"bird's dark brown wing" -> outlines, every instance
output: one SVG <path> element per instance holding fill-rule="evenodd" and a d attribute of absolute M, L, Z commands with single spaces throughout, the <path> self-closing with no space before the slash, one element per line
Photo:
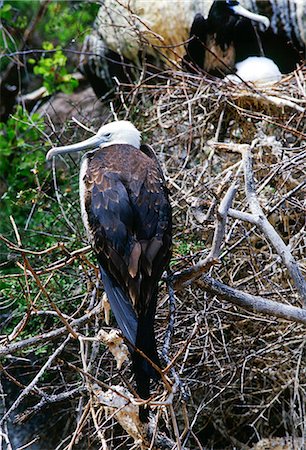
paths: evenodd
<path fill-rule="evenodd" d="M 207 22 L 202 14 L 198 13 L 194 18 L 190 31 L 189 41 L 186 48 L 186 54 L 183 59 L 183 65 L 188 71 L 193 72 L 197 72 L 197 68 L 204 69 L 205 50 L 205 46 L 207 37 Z"/>
<path fill-rule="evenodd" d="M 110 279 L 117 292 L 117 303 L 121 303 L 117 310 L 117 317 L 113 307 L 117 321 L 124 334 L 135 343 L 135 321 L 150 309 L 150 302 L 153 293 L 156 289 L 158 281 L 170 258 L 171 236 L 171 211 L 162 173 L 156 161 L 139 150 L 127 145 L 114 145 L 97 151 L 89 156 L 87 172 L 85 176 L 85 182 L 87 194 L 85 207 L 88 215 L 89 230 L 99 262 L 104 272 Z M 130 319 L 133 328 L 128 335 L 125 330 L 130 326 L 125 324 Z"/>

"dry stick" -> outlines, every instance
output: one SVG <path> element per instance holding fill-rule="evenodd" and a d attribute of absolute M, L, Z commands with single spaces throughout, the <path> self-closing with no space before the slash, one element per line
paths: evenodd
<path fill-rule="evenodd" d="M 75 332 L 69 323 L 63 315 L 57 306 L 52 300 L 49 295 L 48 291 L 47 291 L 34 270 L 31 266 L 31 265 L 28 259 L 24 255 L 24 259 L 26 267 L 32 275 L 36 282 L 39 288 L 43 293 L 49 302 L 52 307 L 57 313 L 59 318 L 66 326 L 68 330 L 75 339 L 79 338 L 78 337 L 77 333 Z"/>
<path fill-rule="evenodd" d="M 306 109 L 302 107 L 290 100 L 289 100 L 282 98 L 276 97 L 278 96 L 266 95 L 264 93 L 264 97 L 255 93 L 249 92 L 245 92 L 234 96 L 237 98 L 253 98 L 257 100 L 266 101 L 267 103 L 271 103 L 275 105 L 275 106 L 282 107 L 286 106 L 290 108 L 295 109 L 299 112 L 304 113 Z"/>
<path fill-rule="evenodd" d="M 43 275 L 66 266 L 73 263 L 76 258 L 80 257 L 84 259 L 84 255 L 88 253 L 92 250 L 92 247 L 88 245 L 88 246 L 76 250 L 72 252 L 68 252 L 64 245 L 60 244 L 40 252 L 36 252 L 9 245 L 6 241 L 10 242 L 0 234 L 0 239 L 7 243 L 7 245 L 9 248 L 22 253 L 26 253 L 34 255 L 38 255 L 51 252 L 53 249 L 60 248 L 67 253 L 67 257 L 61 259 L 50 264 L 47 268 L 43 269 L 34 269 L 37 276 L 38 275 Z M 23 277 L 25 274 L 11 274 L 0 276 L 0 279 L 19 278 Z M 87 264 L 96 269 L 88 260 L 86 260 Z"/>
<path fill-rule="evenodd" d="M 91 400 L 87 403 L 87 404 L 83 412 L 79 422 L 77 425 L 70 442 L 69 443 L 64 449 L 65 450 L 72 450 L 73 447 L 80 433 L 86 422 L 86 420 L 90 412 Z"/>
<path fill-rule="evenodd" d="M 226 284 L 222 283 L 207 275 L 203 275 L 197 282 L 200 286 L 222 299 L 224 299 L 234 304 L 255 312 L 258 312 L 275 316 L 284 319 L 306 324 L 306 309 L 296 307 L 269 300 L 262 297 L 249 294 L 230 287 Z"/>
<path fill-rule="evenodd" d="M 165 334 L 164 343 L 162 351 L 162 357 L 167 366 L 171 365 L 171 361 L 169 357 L 169 352 L 171 341 L 173 334 L 175 318 L 175 312 L 176 308 L 175 301 L 174 291 L 171 279 L 171 276 L 168 276 L 167 281 L 169 296 L 169 319 L 167 328 Z M 190 397 L 183 382 L 181 380 L 179 376 L 174 367 L 171 367 L 170 371 L 175 381 L 175 385 L 179 387 L 184 401 L 188 401 Z M 175 392 L 175 387 L 172 391 Z"/>
<path fill-rule="evenodd" d="M 35 387 L 41 377 L 51 365 L 55 358 L 61 353 L 65 346 L 70 340 L 70 335 L 65 340 L 56 350 L 49 358 L 47 361 L 39 371 L 32 381 L 21 393 L 10 408 L 3 416 L 0 420 L 0 425 L 8 418 L 15 409 L 19 406 L 21 402 Z"/>
<path fill-rule="evenodd" d="M 215 231 L 211 250 L 208 256 L 190 268 L 186 269 L 174 274 L 172 278 L 174 282 L 174 287 L 176 290 L 186 286 L 191 283 L 193 279 L 199 277 L 202 273 L 207 272 L 210 267 L 219 262 L 220 249 L 224 237 L 227 215 L 238 188 L 238 182 L 236 179 L 230 187 L 224 197 L 219 206 L 215 223 Z M 240 169 L 239 167 L 237 173 L 239 173 Z"/>
<path fill-rule="evenodd" d="M 174 325 L 175 317 L 175 300 L 173 286 L 171 280 L 171 274 L 167 279 L 168 290 L 169 296 L 169 319 L 167 328 L 165 334 L 164 343 L 162 351 L 162 356 L 166 363 L 167 364 L 169 363 L 169 359 L 168 352 L 169 354 L 170 345 L 173 334 Z"/>
<path fill-rule="evenodd" d="M 171 417 L 173 428 L 174 433 L 176 440 L 176 446 L 173 447 L 178 449 L 176 450 L 182 450 L 182 449 L 179 430 L 175 414 L 174 409 L 172 404 L 169 406 Z"/>
<path fill-rule="evenodd" d="M 105 432 L 106 431 L 102 429 L 102 431 L 101 432 L 101 427 L 99 426 L 99 422 L 97 417 L 95 409 L 93 407 L 92 402 L 90 405 L 91 418 L 92 417 L 99 440 L 100 438 L 101 447 L 99 447 L 103 450 L 108 450 L 107 442 L 104 436 Z"/>
<path fill-rule="evenodd" d="M 22 423 L 28 419 L 30 415 L 39 411 L 47 405 L 54 403 L 62 402 L 81 394 L 87 392 L 87 388 L 80 386 L 79 388 L 71 389 L 73 390 L 63 392 L 57 395 L 47 395 L 38 402 L 35 406 L 27 408 L 23 413 L 17 416 L 16 420 L 18 423 Z"/>
<path fill-rule="evenodd" d="M 68 226 L 73 232 L 74 233 L 76 233 L 76 229 L 75 228 L 68 218 L 62 205 L 60 197 L 60 193 L 57 182 L 55 164 L 55 158 L 53 158 L 52 161 L 52 171 L 54 188 L 57 201 L 62 214 L 65 221 Z"/>
<path fill-rule="evenodd" d="M 13 337 L 12 335 L 8 336 L 8 339 L 12 338 L 16 338 L 23 330 L 26 326 L 30 318 L 31 311 L 32 307 L 31 292 L 28 279 L 28 274 L 26 269 L 26 265 L 27 257 L 22 253 L 21 252 L 24 264 L 20 266 L 24 274 L 25 282 L 25 291 L 27 307 L 26 313 L 21 321 L 13 331 L 14 333 Z M 17 241 L 18 246 L 21 248 L 22 244 L 19 232 L 13 216 L 9 216 L 10 220 L 14 230 Z"/>
<path fill-rule="evenodd" d="M 219 144 L 223 147 L 225 145 L 228 150 L 241 153 L 243 158 L 245 173 L 246 194 L 252 214 L 251 214 L 230 209 L 231 204 L 238 186 L 231 186 L 221 203 L 218 212 L 217 221 L 212 249 L 208 257 L 191 268 L 182 271 L 174 275 L 175 284 L 173 288 L 178 289 L 191 283 L 193 279 L 197 278 L 199 274 L 205 272 L 209 266 L 210 261 L 216 261 L 213 257 L 218 257 L 224 231 L 225 222 L 227 214 L 239 219 L 248 221 L 256 225 L 261 229 L 282 258 L 297 287 L 303 298 L 305 298 L 306 292 L 306 284 L 294 259 L 285 244 L 265 217 L 256 197 L 251 162 L 250 145 Z M 306 311 L 299 308 L 268 300 L 262 297 L 252 295 L 236 290 L 205 275 L 204 275 L 199 283 L 206 289 L 221 297 L 226 299 L 234 304 L 263 313 L 271 314 L 281 318 L 306 324 Z"/>
<path fill-rule="evenodd" d="M 279 202 L 270 209 L 267 213 L 268 217 L 277 209 L 287 200 L 294 194 L 300 190 L 306 183 L 306 180 L 303 180 L 299 185 L 294 188 L 281 198 Z M 234 209 L 230 208 L 228 212 L 228 215 L 236 219 L 247 221 L 255 225 L 255 219 L 253 215 L 249 213 L 245 212 L 241 212 Z M 254 226 L 243 236 L 234 244 L 225 251 L 221 256 L 222 257 L 226 256 L 231 251 L 240 244 L 254 231 L 256 227 Z"/>
<path fill-rule="evenodd" d="M 51 253 L 55 250 L 61 249 L 66 254 L 71 257 L 76 255 L 88 253 L 91 249 L 91 246 L 89 245 L 71 252 L 68 250 L 63 242 L 59 242 L 56 244 L 43 250 L 39 251 L 28 250 L 18 246 L 6 238 L 1 234 L 0 235 L 0 240 L 1 240 L 6 243 L 7 247 L 15 251 L 20 253 L 24 253 L 39 256 L 41 256 L 45 254 Z M 57 264 L 61 261 L 57 261 L 57 262 L 52 264 Z"/>
<path fill-rule="evenodd" d="M 297 263 L 293 257 L 289 249 L 270 223 L 265 216 L 257 198 L 253 173 L 252 162 L 251 146 L 245 146 L 242 153 L 243 157 L 246 198 L 251 212 L 255 219 L 257 225 L 261 230 L 274 248 L 277 253 L 281 258 L 289 273 L 293 281 L 298 292 L 303 300 L 304 307 L 306 307 L 306 282 Z"/>
<path fill-rule="evenodd" d="M 218 260 L 220 255 L 220 251 L 225 232 L 226 221 L 229 209 L 237 192 L 239 184 L 238 181 L 234 181 L 228 190 L 220 204 L 217 213 L 217 217 L 215 230 L 213 240 L 212 247 L 210 252 L 207 258 L 207 261 L 211 261 Z"/>
<path fill-rule="evenodd" d="M 277 209 L 288 199 L 306 185 L 306 179 L 305 179 L 298 185 L 291 190 L 286 194 L 269 210 L 268 215 L 269 216 Z"/>
<path fill-rule="evenodd" d="M 100 387 L 107 390 L 110 390 L 120 397 L 127 401 L 127 403 L 133 403 L 131 399 L 125 395 L 118 391 L 110 385 L 108 385 L 102 381 L 99 380 L 94 376 L 73 364 L 66 361 L 63 361 L 68 367 L 73 369 L 77 372 L 81 374 L 88 379 L 96 384 Z"/>
<path fill-rule="evenodd" d="M 0 356 L 6 356 L 4 355 L 14 354 L 14 352 L 22 350 L 28 347 L 33 346 L 37 344 L 41 344 L 45 342 L 59 337 L 64 334 L 68 332 L 67 326 L 65 326 L 55 330 L 33 337 L 25 339 L 9 345 L 0 345 Z M 69 326 L 77 328 L 85 324 L 94 316 L 100 311 L 101 307 L 102 306 L 98 305 L 86 314 L 80 318 L 71 321 Z"/>
<path fill-rule="evenodd" d="M 163 374 L 164 372 L 165 374 L 170 370 L 172 366 L 174 366 L 177 360 L 186 349 L 194 337 L 196 333 L 198 330 L 199 324 L 196 316 L 195 320 L 195 324 L 191 333 L 190 334 L 190 335 L 184 343 L 184 345 L 179 349 L 170 362 L 163 370 Z"/>
<path fill-rule="evenodd" d="M 0 427 L 0 450 L 6 449 L 7 450 L 12 450 L 13 448 L 10 442 L 9 436 L 7 423 L 6 422 L 1 426 Z M 0 402 L 1 410 L 4 412 L 6 409 L 6 404 L 5 400 L 6 396 L 4 392 L 1 380 L 0 378 Z M 4 441 L 4 446 L 3 444 Z"/>

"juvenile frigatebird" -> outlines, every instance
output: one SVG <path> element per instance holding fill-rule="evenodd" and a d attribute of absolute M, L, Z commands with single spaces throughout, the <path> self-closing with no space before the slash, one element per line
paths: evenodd
<path fill-rule="evenodd" d="M 117 323 L 128 342 L 132 357 L 137 393 L 143 399 L 148 399 L 150 395 L 150 379 L 157 379 L 159 375 L 152 365 L 133 348 L 138 348 L 155 364 L 160 367 L 154 332 L 154 320 L 157 301 L 158 283 L 169 262 L 171 253 L 171 208 L 163 174 L 153 150 L 147 145 L 140 145 L 140 133 L 129 121 L 117 121 L 102 126 L 96 135 L 82 142 L 52 149 L 47 153 L 47 161 L 57 155 L 91 149 L 82 157 L 80 173 L 80 198 L 82 219 L 99 264 L 102 281 Z M 148 417 L 148 409 L 140 408 L 140 419 L 145 422 Z"/>

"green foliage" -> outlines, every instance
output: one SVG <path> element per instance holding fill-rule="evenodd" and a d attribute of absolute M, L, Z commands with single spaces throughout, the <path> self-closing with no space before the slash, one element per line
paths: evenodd
<path fill-rule="evenodd" d="M 28 277 L 28 283 L 29 289 L 28 293 L 23 277 L 15 279 L 11 278 L 0 280 L 0 303 L 2 312 L 7 309 L 14 312 L 7 324 L 2 327 L 0 322 L 0 334 L 4 332 L 10 334 L 14 329 L 26 312 L 30 303 L 36 298 L 35 305 L 36 310 L 41 311 L 53 309 L 44 295 L 39 295 L 40 291 L 35 281 L 30 277 Z M 82 294 L 80 288 L 80 282 L 77 264 L 72 265 L 73 272 L 66 276 L 61 273 L 54 275 L 52 282 L 48 285 L 48 289 L 52 296 L 52 300 L 56 303 L 59 309 L 65 314 L 71 314 L 75 309 L 79 303 L 79 298 Z M 24 337 L 37 334 L 38 330 L 42 331 L 47 328 L 56 324 L 61 325 L 60 319 L 56 316 L 49 317 L 48 324 L 44 326 L 45 317 L 33 315 L 26 325 L 20 337 Z M 40 262 L 38 257 L 34 261 L 33 257 L 31 263 L 35 266 L 44 263 L 46 258 Z M 47 276 L 40 276 L 41 282 L 46 282 Z M 73 294 L 76 290 L 79 294 L 74 301 Z M 70 298 L 70 302 L 62 301 L 66 298 Z M 86 291 L 86 284 L 83 285 L 83 291 Z M 58 253 L 56 256 L 61 257 Z"/>
<path fill-rule="evenodd" d="M 179 258 L 180 257 L 183 256 L 187 256 L 203 249 L 203 242 L 196 240 L 196 238 L 195 237 L 191 235 L 188 240 L 184 239 L 182 240 L 178 240 L 174 249 L 174 254 L 177 254 Z"/>
<path fill-rule="evenodd" d="M 66 45 L 71 41 L 76 39 L 81 41 L 81 37 L 89 30 L 96 16 L 99 6 L 98 4 L 91 2 L 76 2 L 54 1 L 48 5 L 48 11 L 47 15 L 49 20 L 44 24 L 44 31 L 50 40 L 55 41 L 62 45 Z"/>
<path fill-rule="evenodd" d="M 10 4 L 6 3 L 7 4 L 3 4 L 3 5 L 0 11 L 1 11 L 1 19 L 4 20 L 10 21 L 11 20 L 12 12 L 12 6 Z"/>
<path fill-rule="evenodd" d="M 14 215 L 17 225 L 24 223 L 31 207 L 37 200 L 40 195 L 40 186 L 45 181 L 38 181 L 43 180 L 49 176 L 49 172 L 46 170 L 45 157 L 46 150 L 44 150 L 41 138 L 45 127 L 43 120 L 38 114 L 29 115 L 21 106 L 18 106 L 14 115 L 5 123 L 0 123 L 0 174 L 1 180 L 5 185 L 4 193 L 0 199 L 0 232 L 6 234 L 11 228 L 10 222 L 7 216 Z"/>
<path fill-rule="evenodd" d="M 49 95 L 57 91 L 61 91 L 67 94 L 71 94 L 78 85 L 78 81 L 72 75 L 68 73 L 66 68 L 67 58 L 58 46 L 53 54 L 52 52 L 49 57 L 41 57 L 37 64 L 35 65 L 33 70 L 35 75 L 41 75 L 43 79 L 43 84 Z M 50 51 L 54 50 L 53 44 L 49 42 L 45 42 L 43 45 L 43 49 Z M 29 63 L 35 63 L 35 60 L 30 59 Z"/>
<path fill-rule="evenodd" d="M 70 251 L 82 245 L 81 239 L 83 230 L 79 220 L 78 177 L 69 170 L 58 169 L 57 174 L 62 206 L 76 230 L 74 233 L 63 218 L 62 210 L 55 198 L 51 167 L 45 161 L 48 144 L 45 137 L 46 128 L 43 120 L 36 114 L 30 114 L 19 105 L 16 110 L 6 123 L 0 123 L 0 233 L 13 242 L 17 241 L 9 216 L 13 216 L 21 238 L 22 246 L 30 250 L 41 251 L 60 241 L 65 242 Z M 37 22 L 32 37 L 35 41 L 28 40 L 28 47 L 44 51 L 30 53 L 23 57 L 19 80 L 23 86 L 23 77 L 25 73 L 33 89 L 37 88 L 36 79 L 41 79 L 48 92 L 62 91 L 69 94 L 78 84 L 71 73 L 76 66 L 77 57 L 75 52 L 80 50 L 83 38 L 91 27 L 100 5 L 91 2 L 51 1 L 47 6 L 45 13 Z M 35 305 L 38 310 L 50 309 L 50 305 L 45 297 L 40 293 L 37 284 L 28 276 L 28 292 L 25 277 L 0 278 L 0 332 L 11 332 L 28 309 L 28 302 L 37 298 Z M 6 0 L 0 7 L 1 23 L 0 32 L 1 62 L 1 70 L 5 70 L 12 58 L 6 55 L 22 50 L 24 34 L 37 14 L 42 4 L 39 0 L 26 0 L 22 1 Z M 73 311 L 86 284 L 81 289 L 78 262 L 53 277 L 48 286 L 52 292 L 52 299 L 65 314 Z M 16 266 L 17 262 L 23 266 L 22 256 L 8 248 L 4 242 L 0 241 L 0 265 L 1 275 L 22 274 L 22 270 Z M 31 317 L 20 337 L 31 336 L 48 327 L 58 318 Z M 55 252 L 46 257 L 27 255 L 34 268 L 41 267 L 63 257 L 63 253 Z M 10 318 L 5 325 L 1 325 L 7 312 Z M 40 277 L 42 282 L 46 282 L 48 274 Z M 65 298 L 69 298 L 73 300 L 66 303 Z M 45 346 L 36 353 L 45 351 Z M 74 304 L 74 295 L 78 296 Z M 76 175 L 78 170 L 73 166 Z"/>
<path fill-rule="evenodd" d="M 43 84 L 47 89 L 49 94 L 59 90 L 69 94 L 74 90 L 78 83 L 69 73 L 75 65 L 69 65 L 69 47 L 77 44 L 81 46 L 84 35 L 88 32 L 96 16 L 99 5 L 93 2 L 83 2 L 51 1 L 48 5 L 45 13 L 38 22 L 35 29 L 42 41 L 46 41 L 43 48 L 52 52 L 48 56 L 44 56 L 37 61 L 30 56 L 31 61 L 34 66 L 34 73 L 43 77 Z M 24 32 L 30 24 L 41 6 L 39 0 L 27 0 L 23 1 L 9 0 L 2 4 L 0 8 L 0 13 L 3 27 L 0 27 L 0 47 L 2 49 L 1 69 L 4 70 L 10 60 L 4 55 L 16 51 L 22 46 L 22 41 Z"/>
<path fill-rule="evenodd" d="M 41 36 L 42 40 L 47 39 L 63 46 L 67 45 L 73 40 L 82 41 L 82 37 L 91 27 L 99 8 L 99 4 L 94 2 L 75 1 L 71 2 L 66 0 L 56 1 L 53 0 L 48 4 L 46 12 L 39 23 L 37 30 Z M 11 0 L 5 0 L 0 8 L 0 16 L 4 26 L 14 30 L 15 37 L 19 40 L 18 32 L 21 33 L 26 29 L 30 22 L 36 14 L 41 5 L 40 0 L 25 0 L 21 1 Z"/>
<path fill-rule="evenodd" d="M 20 106 L 18 106 L 14 115 L 5 123 L 0 123 L 0 171 L 1 175 L 7 182 L 10 187 L 14 187 L 18 179 L 19 190 L 33 184 L 35 172 L 42 169 L 42 163 L 44 160 L 44 152 L 36 152 L 37 148 L 41 146 L 40 139 L 45 126 L 42 118 L 37 114 L 30 115 Z"/>
<path fill-rule="evenodd" d="M 10 61 L 10 58 L 4 56 L 5 54 L 17 51 L 21 45 L 23 33 L 29 24 L 38 8 L 40 3 L 39 0 L 23 1 L 5 0 L 0 7 L 0 19 L 1 17 L 0 36 L 1 62 L 1 70 L 4 70 Z"/>

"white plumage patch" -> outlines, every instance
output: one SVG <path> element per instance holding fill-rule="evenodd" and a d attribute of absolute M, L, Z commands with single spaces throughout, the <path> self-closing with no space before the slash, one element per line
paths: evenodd
<path fill-rule="evenodd" d="M 88 166 L 88 160 L 85 154 L 82 159 L 81 164 L 79 179 L 79 191 L 80 199 L 81 215 L 86 232 L 89 239 L 90 240 L 91 240 L 89 223 L 88 221 L 88 217 L 85 206 L 85 193 L 86 189 L 84 181 L 84 178 L 86 174 Z"/>
<path fill-rule="evenodd" d="M 253 56 L 249 57 L 243 61 L 236 64 L 237 71 L 235 75 L 229 75 L 224 79 L 231 81 L 239 83 L 241 82 L 240 78 L 245 81 L 256 83 L 267 83 L 276 82 L 280 80 L 282 76 L 280 71 L 278 67 L 272 60 L 265 57 L 259 57 Z"/>

